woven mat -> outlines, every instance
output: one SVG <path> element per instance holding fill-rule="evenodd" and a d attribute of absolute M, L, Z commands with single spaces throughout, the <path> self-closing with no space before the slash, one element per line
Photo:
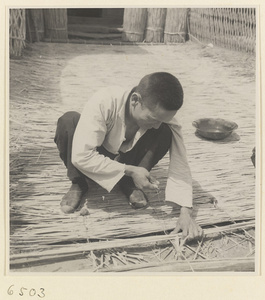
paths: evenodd
<path fill-rule="evenodd" d="M 255 170 L 250 159 L 252 150 L 255 145 L 255 89 L 253 57 L 238 57 L 238 53 L 215 49 L 203 49 L 193 44 L 169 46 L 110 46 L 35 44 L 29 55 L 18 61 L 11 61 L 10 128 L 10 216 L 11 232 L 10 239 L 11 253 L 49 249 L 59 243 L 76 242 L 94 238 L 105 239 L 139 236 L 150 233 L 165 231 L 174 228 L 179 214 L 179 207 L 164 200 L 164 190 L 167 172 L 168 156 L 161 160 L 151 173 L 160 181 L 161 194 L 149 193 L 150 206 L 144 210 L 133 210 L 117 187 L 110 194 L 95 185 L 88 195 L 84 196 L 82 206 L 86 202 L 90 215 L 82 217 L 79 211 L 71 215 L 64 215 L 60 210 L 60 200 L 71 184 L 66 177 L 66 170 L 59 158 L 53 139 L 58 117 L 64 112 L 72 109 L 80 111 L 89 96 L 97 89 L 107 84 L 134 86 L 144 74 L 162 70 L 175 74 L 182 82 L 185 94 L 185 103 L 179 114 L 193 178 L 194 196 L 194 216 L 199 225 L 207 225 L 255 218 Z M 195 135 L 192 121 L 202 117 L 220 117 L 236 122 L 239 127 L 231 136 L 221 141 L 207 141 Z"/>

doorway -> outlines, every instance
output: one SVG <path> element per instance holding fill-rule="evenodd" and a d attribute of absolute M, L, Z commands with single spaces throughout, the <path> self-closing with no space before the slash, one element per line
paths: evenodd
<path fill-rule="evenodd" d="M 123 21 L 124 8 L 99 8 L 77 9 L 67 9 L 68 25 L 68 32 L 69 38 L 97 39 L 117 39 L 121 38 L 122 29 Z"/>

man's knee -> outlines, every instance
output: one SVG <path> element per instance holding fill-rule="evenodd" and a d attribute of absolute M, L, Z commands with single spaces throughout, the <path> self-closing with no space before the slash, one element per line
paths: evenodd
<path fill-rule="evenodd" d="M 66 128 L 71 127 L 76 127 L 76 126 L 78 122 L 80 117 L 80 113 L 73 111 L 69 111 L 64 114 L 59 118 L 57 123 L 57 127 Z"/>
<path fill-rule="evenodd" d="M 57 144 L 58 148 L 62 148 L 60 146 L 61 144 L 65 145 L 67 140 L 72 136 L 75 130 L 75 129 L 80 117 L 80 115 L 78 112 L 70 111 L 61 116 L 58 120 L 57 125 L 54 141 Z"/>

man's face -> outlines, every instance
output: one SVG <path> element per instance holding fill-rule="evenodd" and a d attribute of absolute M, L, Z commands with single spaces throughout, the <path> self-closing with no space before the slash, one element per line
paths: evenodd
<path fill-rule="evenodd" d="M 134 118 L 136 122 L 139 127 L 147 130 L 153 128 L 158 129 L 161 124 L 162 123 L 166 123 L 170 121 L 174 116 L 177 112 L 177 110 L 166 110 L 161 107 L 158 104 L 155 108 L 150 108 L 145 105 L 145 103 L 139 102 L 138 102 L 134 109 Z"/>

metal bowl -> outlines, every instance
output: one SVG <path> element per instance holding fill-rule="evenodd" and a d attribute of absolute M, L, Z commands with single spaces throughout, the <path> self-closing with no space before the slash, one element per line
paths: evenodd
<path fill-rule="evenodd" d="M 207 139 L 216 140 L 220 140 L 225 138 L 229 136 L 233 131 L 234 130 L 238 128 L 238 125 L 234 122 L 233 122 L 218 118 L 204 118 L 194 121 L 193 121 L 192 125 L 197 129 L 196 132 L 197 133 L 201 136 Z"/>

